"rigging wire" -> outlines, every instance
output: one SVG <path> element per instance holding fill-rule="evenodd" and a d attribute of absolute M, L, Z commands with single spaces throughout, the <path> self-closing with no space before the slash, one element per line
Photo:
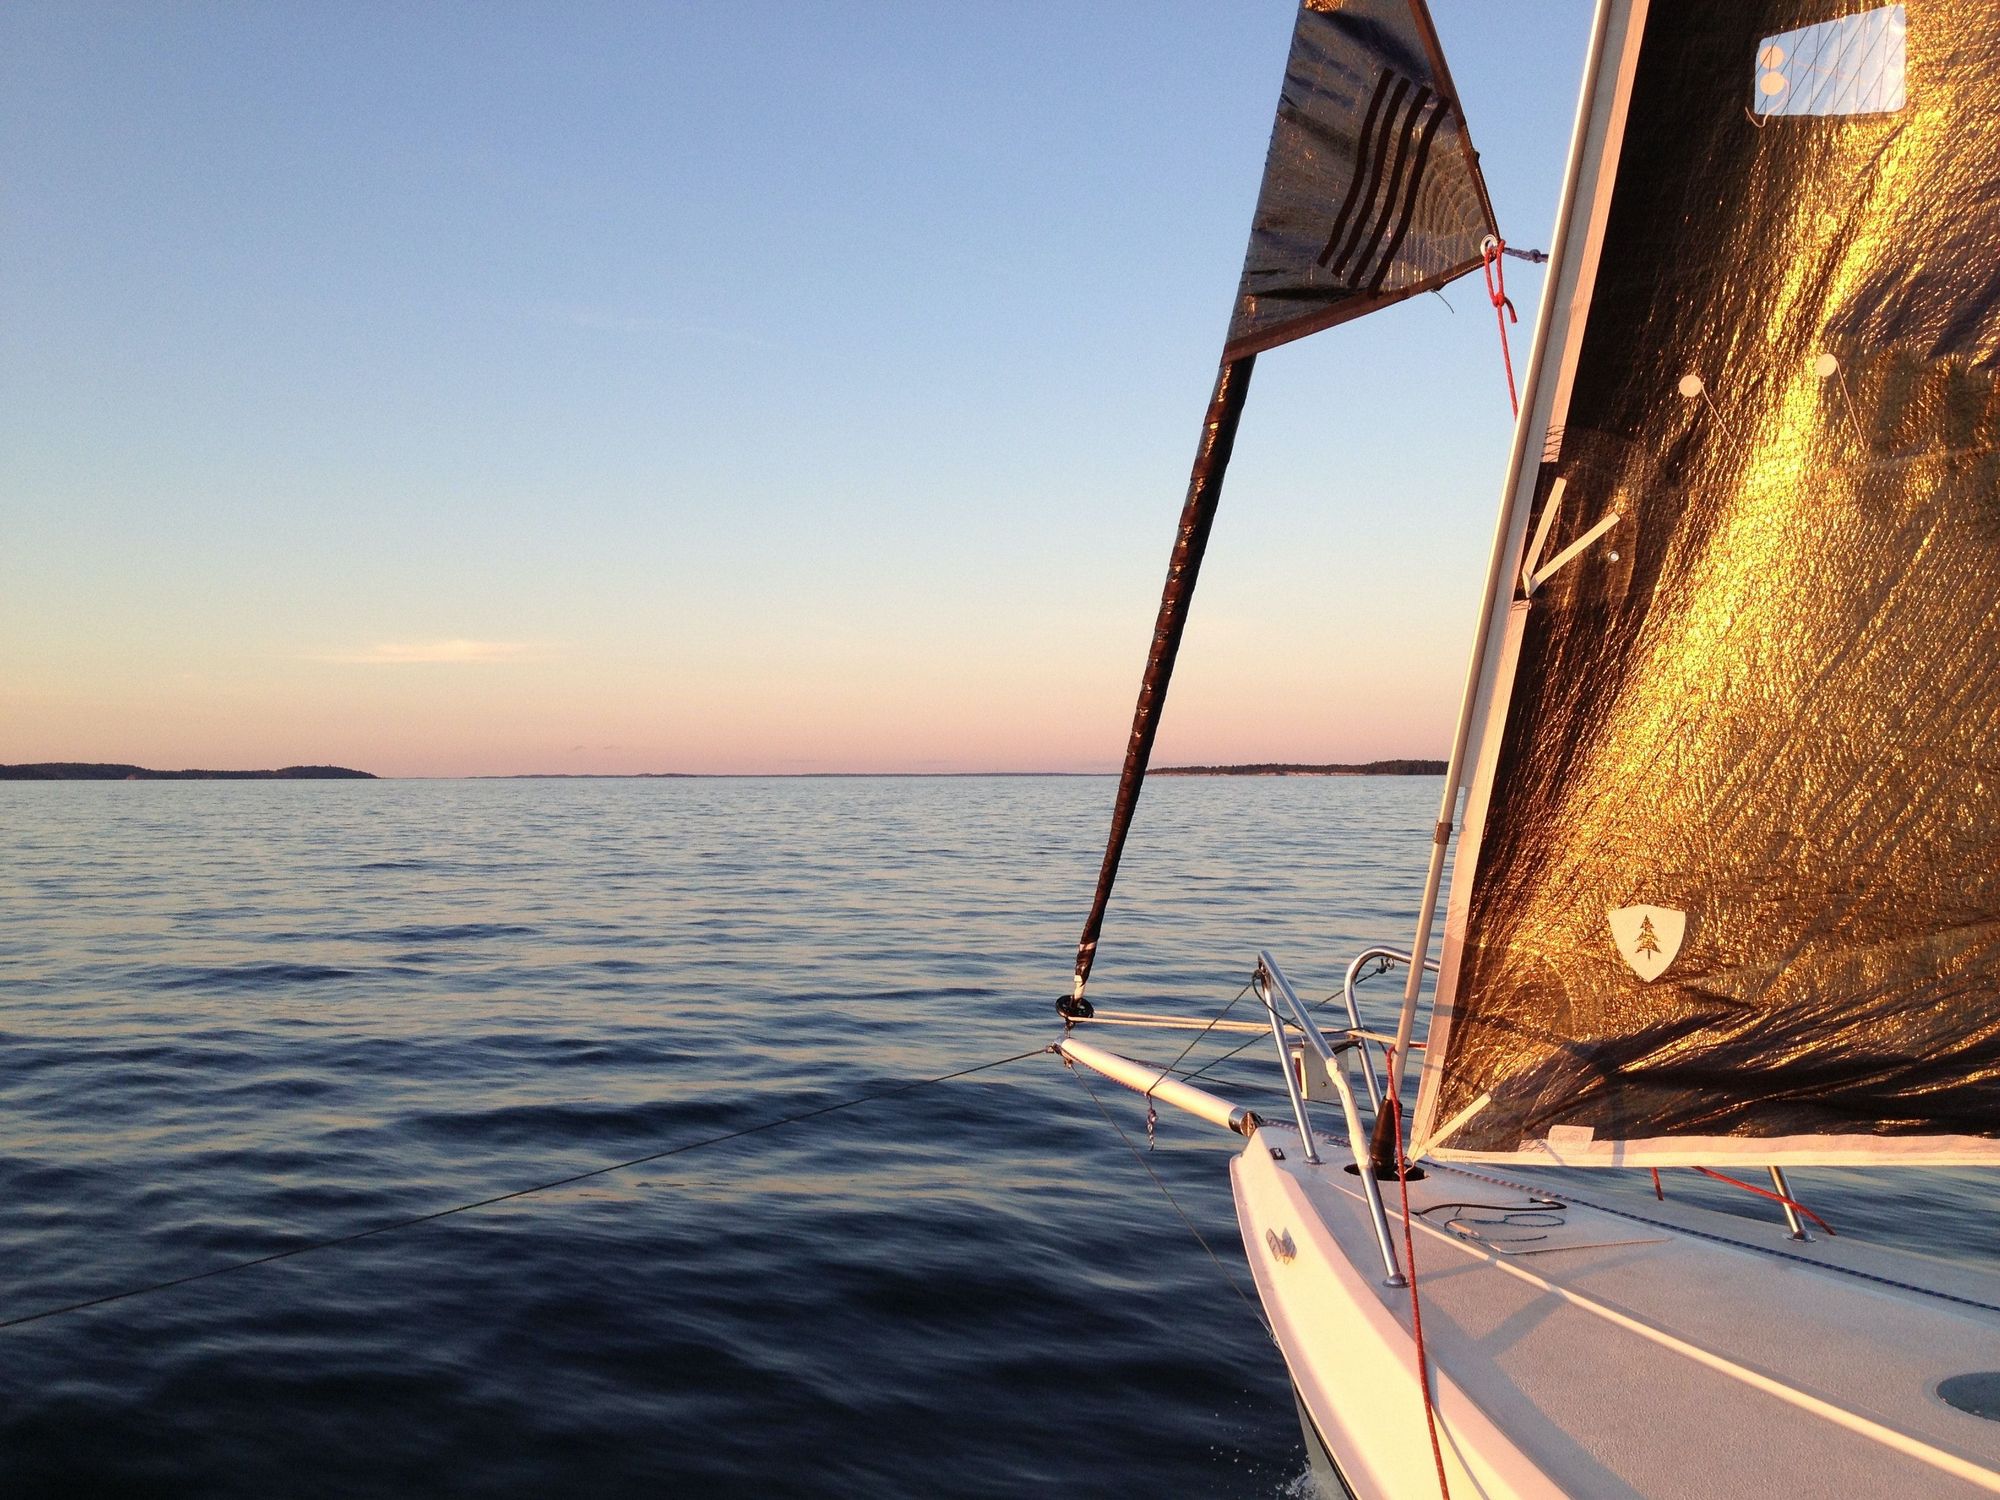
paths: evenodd
<path fill-rule="evenodd" d="M 1180 1075 L 1184 1081 L 1191 1081 L 1208 1073 L 1213 1068 L 1233 1058 L 1243 1051 L 1254 1045 L 1258 1045 L 1268 1040 L 1268 1033 L 1259 1032 L 1200 1066 L 1201 1067 Z"/>
<path fill-rule="evenodd" d="M 1224 1281 L 1252 1313 L 1275 1343 L 1275 1335 L 1260 1306 L 1246 1295 L 1150 1162 L 1110 1112 L 1081 1070 L 1070 1066 L 1069 1070 L 1139 1164 L 1147 1173 L 1214 1265 Z"/>
<path fill-rule="evenodd" d="M 1251 990 L 1252 982 L 1246 982 L 1233 998 L 1189 1041 L 1169 1064 L 1164 1072 L 1173 1072 L 1194 1048 L 1213 1031 L 1214 1027 L 1227 1017 L 1229 1013 Z M 1150 1101 L 1152 1089 L 1148 1089 L 1146 1095 Z"/>
<path fill-rule="evenodd" d="M 1598 1200 L 1584 1200 L 1571 1193 L 1567 1198 L 1580 1206 L 1646 1225 L 1714 1243 L 1726 1245 L 1761 1256 L 1792 1261 L 1847 1277 L 1883 1285 L 1937 1300 L 2000 1314 L 2000 1303 L 1990 1303 L 1918 1283 L 1899 1280 L 1837 1261 L 1799 1254 L 1766 1244 L 1736 1238 L 1667 1219 L 1656 1218 Z M 1503 1177 L 1458 1164 L 1433 1164 L 1444 1170 L 1525 1193 L 1532 1193 L 1536 1190 Z"/>
<path fill-rule="evenodd" d="M 914 1080 L 783 1117 L 765 1121 L 555 1179 L 440 1209 L 174 1278 L 136 1286 L 0 1320 L 0 1331 L 147 1295 L 420 1226 L 479 1209 L 543 1193 L 657 1161 L 979 1073 L 1050 1052 L 1052 1048 L 1043 1046 L 939 1075 Z"/>
<path fill-rule="evenodd" d="M 1268 1033 L 1260 1031 L 1237 1045 L 1218 1055 L 1198 1068 L 1177 1075 L 1184 1081 L 1191 1081 L 1201 1077 L 1212 1069 L 1229 1060 L 1251 1047 L 1262 1043 L 1268 1038 Z M 1228 1009 L 1243 998 L 1250 990 L 1250 985 L 1246 985 L 1223 1011 L 1213 1018 L 1201 1035 L 1206 1036 L 1213 1026 L 1228 1015 Z M 1322 1009 L 1341 995 L 1337 990 L 1315 1003 L 1314 1009 Z M 1389 965 L 1386 960 L 1382 960 L 1379 967 L 1368 974 L 1360 976 L 1361 982 L 1387 971 Z M 1174 1061 L 1177 1065 L 1192 1047 L 1191 1043 Z M 1201 1040 L 1201 1036 L 1197 1036 L 1196 1041 Z"/>

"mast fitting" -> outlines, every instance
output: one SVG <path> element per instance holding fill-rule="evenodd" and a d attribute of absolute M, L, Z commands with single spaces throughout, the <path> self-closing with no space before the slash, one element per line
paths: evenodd
<path fill-rule="evenodd" d="M 1079 993 L 1062 995 L 1056 1003 L 1056 1008 L 1065 1021 L 1066 1027 L 1078 1020 L 1091 1019 L 1095 1013 L 1092 1004 Z"/>

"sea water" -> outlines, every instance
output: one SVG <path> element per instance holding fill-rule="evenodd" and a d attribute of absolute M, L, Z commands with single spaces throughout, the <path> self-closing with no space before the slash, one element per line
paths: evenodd
<path fill-rule="evenodd" d="M 1051 1040 L 1112 797 L 1108 778 L 1022 778 L 0 784 L 0 1322 L 317 1243 L 764 1124 L 1039 1047 Z M 1226 1187 L 1232 1138 L 1166 1110 L 1150 1143 L 1139 1099 L 1040 1055 L 530 1195 L 160 1291 L 0 1329 L 0 1495 L 1276 1496 L 1298 1492 L 1305 1465 L 1282 1364 L 1254 1314 Z M 1362 945 L 1406 942 L 1440 785 L 1436 779 L 1159 779 L 1147 791 L 1092 983 L 1098 1004 L 1209 1013 L 1239 996 L 1259 947 L 1271 947 L 1304 992 L 1325 995 Z M 1835 1223 L 1950 1255 L 1991 1259 L 1992 1177 L 1926 1174 L 1925 1211 L 1832 1172 L 1793 1179 Z M 1203 1042 L 1188 1060 L 1218 1093 L 1269 1111 L 1283 1107 L 1268 1039 L 1226 1059 L 1235 1037 Z M 1166 1062 L 1186 1038 L 1139 1032 L 1112 1044 Z M 1393 979 L 1368 992 L 1373 1020 L 1392 1013 Z"/>

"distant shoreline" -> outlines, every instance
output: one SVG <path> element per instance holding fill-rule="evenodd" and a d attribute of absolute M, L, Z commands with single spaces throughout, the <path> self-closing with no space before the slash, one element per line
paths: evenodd
<path fill-rule="evenodd" d="M 902 771 L 808 772 L 504 773 L 455 778 L 411 778 L 419 779 L 574 780 L 683 779 L 985 779 L 999 778 L 1116 777 L 1118 771 L 985 770 L 936 772 Z M 1271 763 L 1224 766 L 1187 766 L 1151 768 L 1148 776 L 1319 776 L 1437 776 L 1445 773 L 1448 764 L 1441 760 L 1400 759 L 1351 764 Z"/>
<path fill-rule="evenodd" d="M 1117 771 L 965 771 L 749 772 L 507 773 L 448 776 L 381 777 L 371 772 L 330 765 L 294 766 L 265 770 L 161 770 L 119 763 L 50 762 L 0 765 L 0 781 L 263 780 L 478 780 L 961 779 L 1078 777 L 1115 777 Z M 1442 776 L 1447 763 L 1433 760 L 1390 760 L 1353 764 L 1267 763 L 1239 765 L 1159 767 L 1149 773 L 1154 777 L 1276 777 Z"/>
<path fill-rule="evenodd" d="M 1432 776 L 1445 774 L 1447 763 L 1441 760 L 1396 759 L 1353 764 L 1270 763 L 1224 766 L 1155 767 L 1149 774 L 1156 776 Z"/>
<path fill-rule="evenodd" d="M 206 769 L 160 770 L 119 763 L 79 763 L 55 762 L 0 765 L 0 780 L 33 781 L 224 780 L 333 780 L 378 779 L 373 773 L 330 765 L 294 766 L 263 770 L 212 770 Z"/>

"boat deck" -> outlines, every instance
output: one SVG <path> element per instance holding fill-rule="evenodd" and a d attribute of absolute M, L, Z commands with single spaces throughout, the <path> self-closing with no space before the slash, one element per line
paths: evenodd
<path fill-rule="evenodd" d="M 1467 1493 L 1611 1496 L 1768 1496 L 1793 1492 L 1938 1497 L 2000 1493 L 2000 1422 L 1955 1409 L 1935 1393 L 1941 1379 L 2000 1368 L 2000 1284 L 1977 1273 L 1837 1239 L 1792 1242 L 1774 1208 L 1770 1226 L 1680 1203 L 1589 1203 L 1534 1177 L 1433 1166 L 1410 1190 L 1424 1330 L 1439 1388 L 1437 1400 Z M 1360 1348 L 1322 1282 L 1340 1282 L 1395 1352 L 1391 1323 L 1408 1335 L 1409 1293 L 1386 1285 L 1357 1180 L 1333 1151 L 1319 1167 L 1302 1162 L 1296 1134 L 1267 1126 L 1239 1159 L 1234 1175 L 1251 1264 L 1306 1405 L 1345 1461 L 1366 1470 L 1346 1426 L 1360 1364 L 1328 1351 L 1327 1338 Z M 1432 1465 L 1412 1372 L 1407 1393 L 1424 1472 Z M 1349 1476 L 1359 1492 L 1408 1493 L 1366 1473 Z M 1519 1451 L 1488 1466 L 1481 1454 L 1495 1440 Z M 1398 1218 L 1395 1183 L 1383 1184 L 1393 1220 Z M 1534 1207 L 1540 1194 L 1561 1202 L 1557 1210 Z M 1369 1401 L 1400 1399 L 1378 1389 Z"/>

